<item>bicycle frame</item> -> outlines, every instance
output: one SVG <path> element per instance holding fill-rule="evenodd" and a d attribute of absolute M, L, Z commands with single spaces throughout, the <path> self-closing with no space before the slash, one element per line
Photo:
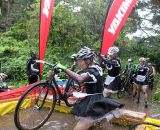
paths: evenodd
<path fill-rule="evenodd" d="M 61 100 L 63 100 L 67 106 L 71 107 L 71 105 L 69 105 L 67 101 L 68 97 L 72 96 L 71 95 L 67 95 L 66 90 L 67 92 L 70 88 L 70 85 L 72 81 L 73 80 L 69 77 L 67 81 L 66 87 L 64 93 L 61 92 L 63 91 L 61 91 L 57 82 L 55 78 L 55 74 L 58 72 L 55 73 L 55 71 L 53 67 L 52 70 L 50 74 L 49 78 L 46 82 L 50 85 L 48 86 L 52 86 L 54 90 L 55 89 L 57 91 L 58 95 L 58 104 L 60 105 Z M 74 70 L 75 68 L 75 63 L 74 63 L 71 68 L 71 70 Z M 46 95 L 45 95 L 46 97 L 48 96 Z"/>

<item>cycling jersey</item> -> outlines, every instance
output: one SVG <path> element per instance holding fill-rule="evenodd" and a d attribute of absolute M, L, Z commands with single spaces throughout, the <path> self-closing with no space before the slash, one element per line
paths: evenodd
<path fill-rule="evenodd" d="M 37 64 L 35 60 L 37 59 L 32 58 L 30 59 L 29 59 L 26 65 L 26 69 L 27 71 L 29 84 L 31 84 L 37 82 L 39 78 L 40 73 L 39 72 L 39 67 L 40 67 L 38 62 Z"/>
<path fill-rule="evenodd" d="M 147 73 L 148 75 L 148 70 L 149 70 L 148 66 L 144 65 L 140 65 L 137 67 L 137 71 L 135 79 L 135 83 L 138 84 L 143 85 L 147 85 L 148 84 Z"/>
<path fill-rule="evenodd" d="M 103 59 L 103 60 L 106 65 L 107 71 L 108 69 L 108 74 L 105 81 L 104 85 L 105 89 L 107 89 L 115 91 L 119 90 L 121 86 L 120 85 L 120 76 L 119 76 L 120 74 L 121 64 L 119 59 L 107 60 L 109 59 Z"/>
<path fill-rule="evenodd" d="M 77 116 L 84 117 L 91 117 L 92 119 L 96 119 L 101 117 L 103 116 L 110 111 L 122 106 L 124 105 L 114 100 L 107 98 L 106 98 L 101 94 L 96 94 L 98 95 L 94 95 L 88 96 L 82 99 L 78 99 L 74 106 L 72 110 L 72 113 Z M 82 75 L 87 73 L 91 78 L 91 80 L 87 82 L 84 83 L 85 89 L 86 87 L 86 92 L 90 94 L 98 93 L 102 93 L 103 89 L 103 87 L 102 76 L 103 72 L 101 67 L 97 65 L 93 65 L 88 68 L 82 71 L 81 74 Z"/>

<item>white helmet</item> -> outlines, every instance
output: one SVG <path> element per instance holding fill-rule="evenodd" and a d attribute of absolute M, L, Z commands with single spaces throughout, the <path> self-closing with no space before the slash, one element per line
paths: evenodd
<path fill-rule="evenodd" d="M 138 60 L 140 61 L 144 61 L 145 63 L 146 59 L 147 58 L 142 57 Z"/>
<path fill-rule="evenodd" d="M 132 61 L 131 57 L 129 60 L 128 58 L 128 62 L 131 62 Z"/>
<path fill-rule="evenodd" d="M 108 50 L 108 55 L 112 55 L 119 52 L 119 48 L 117 47 L 110 47 Z"/>
<path fill-rule="evenodd" d="M 92 51 L 90 50 L 92 49 L 84 48 L 80 50 L 76 55 L 76 60 L 83 59 L 87 59 L 93 57 L 95 57 L 95 53 Z"/>

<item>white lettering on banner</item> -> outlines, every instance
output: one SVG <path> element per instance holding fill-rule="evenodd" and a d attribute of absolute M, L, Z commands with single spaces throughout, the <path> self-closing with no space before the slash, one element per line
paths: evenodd
<path fill-rule="evenodd" d="M 125 14 L 133 0 L 124 0 L 121 5 L 117 13 L 110 26 L 108 30 L 108 32 L 112 33 L 114 35 L 123 18 Z"/>
<path fill-rule="evenodd" d="M 43 14 L 45 14 L 47 18 L 48 18 L 50 6 L 51 4 L 51 0 L 45 0 L 44 3 Z"/>

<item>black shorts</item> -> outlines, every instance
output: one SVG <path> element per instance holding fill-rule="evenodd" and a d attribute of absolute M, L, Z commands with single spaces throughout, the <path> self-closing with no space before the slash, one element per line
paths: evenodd
<path fill-rule="evenodd" d="M 121 83 L 120 76 L 118 76 L 113 80 L 114 81 L 109 84 L 110 85 L 105 85 L 104 83 L 104 88 L 105 88 L 109 89 L 113 91 L 117 91 L 121 89 Z"/>
<path fill-rule="evenodd" d="M 134 83 L 135 83 L 139 85 L 148 85 L 148 80 L 147 79 L 143 82 L 137 81 L 135 78 Z"/>

